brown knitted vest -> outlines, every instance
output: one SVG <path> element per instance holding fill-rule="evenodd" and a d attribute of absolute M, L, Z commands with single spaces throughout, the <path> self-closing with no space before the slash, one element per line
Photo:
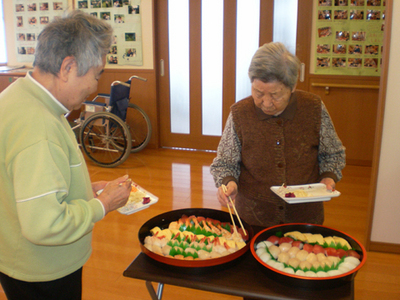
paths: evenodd
<path fill-rule="evenodd" d="M 240 101 L 232 106 L 232 115 L 236 131 L 242 147 L 241 152 L 241 174 L 239 180 L 238 195 L 236 199 L 236 207 L 241 217 L 250 225 L 271 226 L 278 224 L 296 222 L 322 224 L 324 218 L 323 203 L 319 202 L 303 204 L 288 204 L 270 190 L 270 186 L 279 186 L 285 183 L 289 185 L 316 183 L 319 176 L 318 152 L 319 140 L 319 132 L 321 124 L 321 100 L 315 95 L 301 91 L 296 91 L 292 96 L 290 102 L 284 113 L 277 117 L 259 116 L 252 97 Z M 295 114 L 288 114 L 286 110 L 292 110 Z"/>

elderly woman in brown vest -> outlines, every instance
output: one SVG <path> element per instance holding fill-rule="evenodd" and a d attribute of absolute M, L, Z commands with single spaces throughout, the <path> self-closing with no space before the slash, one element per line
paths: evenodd
<path fill-rule="evenodd" d="M 217 196 L 221 205 L 227 205 L 228 201 L 227 195 L 234 199 L 238 214 L 249 224 L 259 226 L 270 226 L 284 223 L 299 222 L 322 224 L 324 220 L 323 202 L 296 204 L 288 204 L 273 193 L 269 187 L 285 184 L 290 185 L 298 185 L 321 182 L 330 190 L 335 189 L 335 183 L 342 178 L 341 170 L 345 167 L 345 149 L 337 135 L 327 110 L 320 98 L 316 95 L 296 89 L 300 65 L 299 60 L 280 43 L 268 43 L 258 49 L 252 59 L 249 69 L 249 75 L 252 85 L 251 96 L 236 103 L 232 106 L 218 149 L 217 155 L 210 168 L 218 189 Z M 222 183 L 227 186 L 226 195 L 221 188 Z"/>

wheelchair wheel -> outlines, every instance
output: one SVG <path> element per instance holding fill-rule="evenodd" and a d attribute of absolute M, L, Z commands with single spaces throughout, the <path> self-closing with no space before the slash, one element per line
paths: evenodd
<path fill-rule="evenodd" d="M 128 158 L 132 146 L 131 142 L 131 138 L 128 127 L 120 118 L 109 112 L 98 112 L 87 118 L 83 124 L 80 133 L 80 138 L 82 149 L 89 159 L 95 163 L 103 167 L 114 167 L 123 163 Z"/>
<path fill-rule="evenodd" d="M 150 140 L 152 132 L 152 128 L 150 120 L 145 111 L 135 104 L 129 102 L 127 110 L 126 124 L 128 125 L 129 131 L 131 135 L 132 141 L 132 145 L 131 152 L 133 153 L 138 152 L 142 150 L 146 147 Z"/>

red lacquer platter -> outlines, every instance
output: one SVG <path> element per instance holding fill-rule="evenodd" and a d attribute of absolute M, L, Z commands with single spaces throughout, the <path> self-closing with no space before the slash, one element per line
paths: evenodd
<path fill-rule="evenodd" d="M 251 240 L 253 236 L 253 231 L 252 227 L 242 220 L 241 220 L 244 227 L 248 234 L 248 238 L 246 242 L 246 246 L 235 252 L 226 256 L 216 258 L 201 260 L 184 260 L 166 257 L 155 253 L 147 249 L 144 245 L 144 240 L 147 236 L 151 235 L 150 230 L 157 226 L 163 229 L 168 228 L 169 224 L 180 219 L 184 215 L 189 216 L 193 215 L 198 216 L 202 216 L 206 218 L 210 218 L 224 222 L 232 223 L 229 213 L 222 211 L 212 209 L 200 208 L 190 208 L 188 209 L 183 209 L 171 211 L 161 214 L 152 218 L 142 225 L 138 234 L 140 245 L 142 252 L 152 259 L 158 262 L 177 267 L 192 268 L 199 268 L 216 266 L 225 264 L 233 261 L 239 258 L 249 249 Z M 238 226 L 239 222 L 236 216 L 234 216 L 235 224 Z"/>

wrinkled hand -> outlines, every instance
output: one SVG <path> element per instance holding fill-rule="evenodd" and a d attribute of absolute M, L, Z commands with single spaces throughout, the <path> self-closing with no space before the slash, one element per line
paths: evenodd
<path fill-rule="evenodd" d="M 335 189 L 335 181 L 331 178 L 330 178 L 326 177 L 328 178 L 324 178 L 319 182 L 325 184 L 327 189 L 327 190 L 332 191 L 336 190 Z"/>
<path fill-rule="evenodd" d="M 217 198 L 219 202 L 222 206 L 228 206 L 226 205 L 232 206 L 228 198 L 229 195 L 233 201 L 236 197 L 237 193 L 237 186 L 236 182 L 232 181 L 230 181 L 226 186 L 227 190 L 226 195 L 224 192 L 221 185 L 220 188 L 219 186 L 217 193 Z"/>
<path fill-rule="evenodd" d="M 92 188 L 94 196 L 95 197 L 97 197 L 97 192 L 104 189 L 105 187 L 109 182 L 110 181 L 100 181 L 96 182 L 93 182 L 92 184 Z"/>
<path fill-rule="evenodd" d="M 104 187 L 103 192 L 97 197 L 102 203 L 105 209 L 106 214 L 121 207 L 125 205 L 128 200 L 131 190 L 131 185 L 132 181 L 127 174 L 124 176 L 116 179 L 116 180 L 108 182 Z"/>

